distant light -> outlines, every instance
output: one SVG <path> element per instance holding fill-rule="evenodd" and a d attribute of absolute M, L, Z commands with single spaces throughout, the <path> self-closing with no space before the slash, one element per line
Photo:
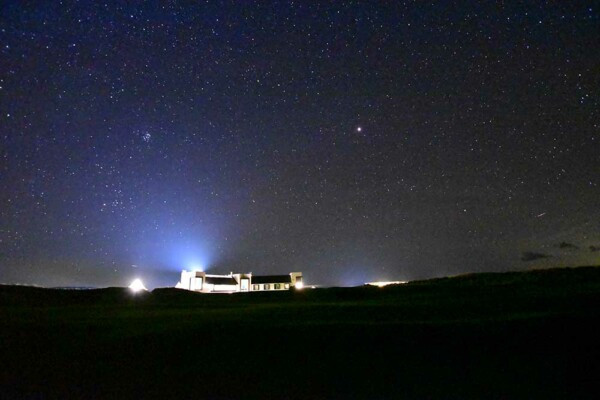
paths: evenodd
<path fill-rule="evenodd" d="M 359 126 L 356 128 L 357 132 L 361 132 L 362 131 L 362 127 L 360 126 Z"/>
<path fill-rule="evenodd" d="M 144 285 L 140 279 L 136 279 L 130 284 L 129 289 L 135 293 L 142 291 L 147 291 L 146 287 Z"/>
<path fill-rule="evenodd" d="M 295 287 L 297 289 L 303 289 L 304 286 L 302 282 L 300 281 L 301 282 L 296 282 Z"/>
<path fill-rule="evenodd" d="M 389 285 L 400 284 L 404 284 L 408 282 L 406 281 L 378 281 L 374 282 L 368 282 L 364 284 L 372 286 L 384 287 Z"/>

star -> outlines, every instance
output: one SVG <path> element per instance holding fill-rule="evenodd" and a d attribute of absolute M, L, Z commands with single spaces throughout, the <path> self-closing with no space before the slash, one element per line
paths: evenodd
<path fill-rule="evenodd" d="M 552 2 L 542 8 L 526 5 L 462 4 L 438 26 L 421 17 L 440 10 L 423 2 L 323 2 L 318 6 L 276 1 L 272 7 L 237 7 L 234 2 L 207 8 L 174 2 L 159 12 L 151 6 L 87 7 L 75 4 L 67 8 L 9 7 L 2 15 L 1 63 L 6 71 L 0 79 L 0 258 L 2 283 L 19 282 L 53 285 L 78 280 L 64 260 L 98 271 L 83 285 L 111 285 L 131 277 L 119 266 L 117 280 L 108 265 L 134 265 L 155 271 L 154 283 L 171 287 L 190 260 L 200 259 L 216 272 L 245 271 L 269 274 L 287 273 L 287 266 L 297 266 L 316 283 L 338 285 L 377 280 L 380 269 L 399 279 L 516 267 L 517 243 L 527 243 L 533 252 L 560 238 L 587 248 L 597 233 L 588 221 L 595 220 L 600 186 L 597 176 L 598 131 L 596 82 L 590 66 L 600 64 L 600 55 L 586 46 L 597 36 L 597 7 Z M 595 265 L 598 253 L 580 253 L 582 262 Z M 40 274 L 36 266 L 50 265 L 51 273 Z M 563 262 L 557 258 L 543 258 L 549 264 Z M 537 220 L 534 233 L 526 221 Z M 525 84 L 536 90 L 516 90 Z M 102 249 L 102 260 L 93 250 Z"/>

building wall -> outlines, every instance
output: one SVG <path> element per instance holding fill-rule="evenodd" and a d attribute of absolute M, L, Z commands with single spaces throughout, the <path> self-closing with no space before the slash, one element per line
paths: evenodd
<path fill-rule="evenodd" d="M 190 290 L 200 290 L 199 284 L 200 282 L 195 278 L 202 278 L 202 285 L 205 281 L 205 273 L 201 271 L 187 271 L 183 270 L 181 274 L 180 284 L 179 287 L 183 289 Z"/>
<path fill-rule="evenodd" d="M 282 283 L 256 284 L 252 283 L 252 274 L 209 275 L 207 276 L 228 277 L 232 277 L 239 283 L 236 285 L 217 285 L 206 283 L 207 274 L 202 271 L 187 271 L 183 270 L 181 273 L 181 279 L 177 286 L 178 288 L 206 293 L 215 292 L 241 292 L 241 284 L 243 279 L 248 279 L 248 291 L 279 291 L 288 290 L 292 287 L 299 287 L 303 283 L 302 272 L 294 272 L 290 273 L 291 279 L 291 283 Z"/>
<path fill-rule="evenodd" d="M 251 291 L 251 274 L 232 274 L 232 275 L 236 280 L 238 283 L 239 288 L 238 288 L 240 291 Z M 245 290 L 242 287 L 242 280 L 247 279 L 248 284 L 248 288 Z"/>
<path fill-rule="evenodd" d="M 202 292 L 238 292 L 239 290 L 239 285 L 221 285 L 209 284 L 205 284 L 203 289 Z"/>
<path fill-rule="evenodd" d="M 272 284 L 251 284 L 251 291 L 272 291 L 289 290 L 290 288 L 290 284 L 288 283 L 280 283 L 278 288 L 275 287 L 276 284 L 270 283 Z M 268 289 L 264 286 L 269 285 Z"/>
<path fill-rule="evenodd" d="M 291 274 L 290 272 L 291 278 L 291 282 L 292 286 L 296 286 L 297 283 L 304 283 L 303 280 L 302 272 L 292 272 Z"/>

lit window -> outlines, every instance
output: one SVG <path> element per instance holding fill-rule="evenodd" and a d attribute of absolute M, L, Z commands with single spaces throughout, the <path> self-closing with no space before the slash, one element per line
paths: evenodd
<path fill-rule="evenodd" d="M 258 291 L 260 289 L 260 285 L 256 284 L 253 285 L 253 290 L 256 291 Z"/>
<path fill-rule="evenodd" d="M 274 286 L 276 287 L 274 287 L 276 290 L 281 289 L 281 285 L 280 284 L 275 284 Z"/>
<path fill-rule="evenodd" d="M 285 289 L 289 289 L 290 285 L 286 283 L 284 286 Z"/>
<path fill-rule="evenodd" d="M 269 284 L 265 284 L 264 286 L 264 290 L 269 290 L 270 289 L 270 285 Z"/>

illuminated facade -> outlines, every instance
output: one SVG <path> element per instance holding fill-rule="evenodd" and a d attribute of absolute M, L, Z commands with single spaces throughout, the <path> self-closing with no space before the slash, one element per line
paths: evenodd
<path fill-rule="evenodd" d="M 207 274 L 202 271 L 189 271 L 183 270 L 181 274 L 181 279 L 176 286 L 177 288 L 206 293 L 220 293 L 246 292 L 269 291 L 277 291 L 288 290 L 292 288 L 303 289 L 303 278 L 301 272 L 293 272 L 286 275 L 257 275 L 237 273 L 238 274 L 221 275 Z"/>

